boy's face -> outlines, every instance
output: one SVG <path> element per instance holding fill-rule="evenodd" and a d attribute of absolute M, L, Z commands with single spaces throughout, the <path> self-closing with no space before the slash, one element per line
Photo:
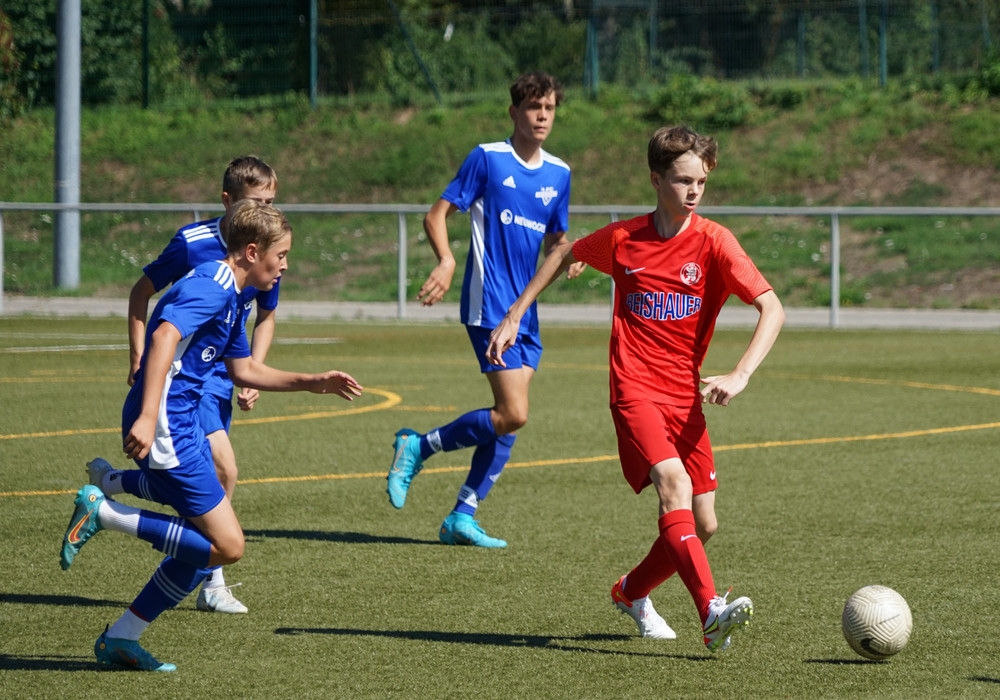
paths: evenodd
<path fill-rule="evenodd" d="M 663 209 L 673 218 L 683 218 L 694 212 L 701 200 L 709 172 L 701 158 L 690 151 L 679 157 L 663 175 L 655 172 L 650 173 L 651 184 L 657 193 L 658 207 Z"/>
<path fill-rule="evenodd" d="M 286 234 L 265 251 L 261 252 L 254 246 L 252 246 L 255 255 L 250 268 L 247 280 L 247 284 L 259 290 L 266 291 L 272 289 L 288 266 L 287 258 L 291 247 L 291 234 Z"/>
<path fill-rule="evenodd" d="M 550 92 L 542 97 L 527 97 L 516 107 L 512 105 L 509 108 L 509 113 L 514 123 L 514 138 L 531 142 L 541 145 L 550 133 L 556 112 L 556 98 L 554 92 Z"/>
<path fill-rule="evenodd" d="M 222 202 L 225 209 L 226 217 L 230 214 L 231 208 L 235 203 L 241 199 L 247 199 L 256 201 L 263 204 L 273 204 L 276 194 L 276 187 L 271 185 L 256 187 L 250 187 L 243 191 L 231 193 L 223 192 L 222 197 Z"/>

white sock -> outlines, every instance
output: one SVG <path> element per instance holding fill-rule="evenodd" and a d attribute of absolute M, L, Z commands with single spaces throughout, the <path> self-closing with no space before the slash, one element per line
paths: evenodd
<path fill-rule="evenodd" d="M 111 499 L 106 498 L 101 503 L 98 510 L 99 522 L 104 529 L 122 532 L 137 537 L 141 510 L 137 508 L 120 503 Z"/>
<path fill-rule="evenodd" d="M 108 471 L 101 480 L 99 487 L 104 494 L 110 496 L 116 495 L 124 493 L 122 482 L 122 470 Z"/>
<path fill-rule="evenodd" d="M 203 583 L 203 588 L 207 590 L 210 589 L 225 587 L 225 581 L 222 567 L 218 567 L 213 569 L 205 579 Z"/>
<path fill-rule="evenodd" d="M 110 626 L 106 634 L 110 638 L 138 641 L 140 636 L 150 624 L 150 623 L 143 620 L 127 609 L 122 615 L 114 624 Z"/>

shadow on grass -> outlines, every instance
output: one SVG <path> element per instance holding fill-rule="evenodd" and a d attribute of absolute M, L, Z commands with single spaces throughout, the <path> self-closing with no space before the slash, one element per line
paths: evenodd
<path fill-rule="evenodd" d="M 324 541 L 351 544 L 403 544 L 436 545 L 440 544 L 438 540 L 417 539 L 406 537 L 381 536 L 358 532 L 324 531 L 296 530 L 250 530 L 244 530 L 244 534 L 247 539 L 283 538 L 288 539 Z"/>
<path fill-rule="evenodd" d="M 5 671 L 98 671 L 109 668 L 95 660 L 83 661 L 79 657 L 59 656 L 21 656 L 5 654 L 0 654 L 0 670 Z"/>
<path fill-rule="evenodd" d="M 1000 678 L 991 677 L 983 676 L 974 676 L 969 678 L 970 681 L 985 683 L 1000 684 Z"/>
<path fill-rule="evenodd" d="M 828 659 L 807 659 L 803 662 L 814 664 L 837 665 L 877 665 L 885 663 L 885 660 L 859 659 L 837 659 L 832 658 Z"/>
<path fill-rule="evenodd" d="M 52 595 L 32 594 L 0 593 L 0 603 L 31 605 L 39 605 L 85 607 L 110 607 L 121 608 L 127 606 L 127 602 L 99 599 L 95 599 L 69 595 Z"/>
<path fill-rule="evenodd" d="M 275 634 L 292 636 L 303 634 L 311 634 L 345 636 L 364 636 L 422 641 L 453 643 L 466 645 L 473 644 L 492 646 L 543 648 L 561 651 L 582 652 L 600 654 L 679 659 L 699 662 L 712 660 L 710 656 L 702 656 L 641 651 L 626 651 L 615 649 L 603 649 L 578 645 L 587 642 L 619 642 L 637 639 L 633 636 L 613 634 L 591 634 L 572 637 L 564 637 L 537 635 L 517 635 L 511 634 L 446 632 L 423 630 L 373 630 L 342 628 L 277 628 Z"/>

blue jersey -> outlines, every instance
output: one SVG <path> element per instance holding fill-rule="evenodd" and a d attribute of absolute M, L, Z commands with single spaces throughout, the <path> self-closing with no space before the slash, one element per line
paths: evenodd
<path fill-rule="evenodd" d="M 190 461 L 202 452 L 205 435 L 198 419 L 198 405 L 207 384 L 214 377 L 217 365 L 225 358 L 249 357 L 250 351 L 245 329 L 245 309 L 231 269 L 226 263 L 217 261 L 202 264 L 172 286 L 159 300 L 147 324 L 146 347 L 134 384 L 125 400 L 122 416 L 123 433 L 128 431 L 140 413 L 146 369 L 146 356 L 152 335 L 162 323 L 168 322 L 178 329 L 182 337 L 165 380 L 157 421 L 155 440 L 149 455 L 149 468 L 168 469 Z"/>
<path fill-rule="evenodd" d="M 143 271 L 152 282 L 157 292 L 176 282 L 202 263 L 223 260 L 227 254 L 227 247 L 220 230 L 221 217 L 190 224 L 180 228 L 156 260 L 144 267 Z M 240 292 L 241 301 L 248 310 L 255 300 L 259 309 L 274 310 L 278 304 L 280 279 L 270 291 L 260 291 L 249 286 Z M 213 379 L 206 385 L 206 392 L 230 402 L 232 398 L 233 384 L 229 378 L 224 364 L 219 362 Z"/>
<path fill-rule="evenodd" d="M 570 191 L 570 169 L 565 162 L 543 151 L 541 165 L 532 168 L 519 158 L 508 140 L 504 142 L 481 144 L 467 156 L 454 179 L 441 196 L 463 212 L 470 211 L 472 238 L 465 271 L 460 308 L 462 322 L 468 325 L 495 328 L 535 274 L 544 235 L 567 232 Z M 520 329 L 522 333 L 538 334 L 536 304 L 532 305 L 522 318 Z"/>

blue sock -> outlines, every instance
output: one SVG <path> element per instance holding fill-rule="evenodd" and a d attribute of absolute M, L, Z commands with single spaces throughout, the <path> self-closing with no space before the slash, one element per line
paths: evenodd
<path fill-rule="evenodd" d="M 123 492 L 141 499 L 159 503 L 166 504 L 151 488 L 148 480 L 144 472 L 139 469 L 130 469 L 121 471 L 120 482 Z"/>
<path fill-rule="evenodd" d="M 485 499 L 509 460 L 512 447 L 516 439 L 516 433 L 497 437 L 493 442 L 478 446 L 473 455 L 471 468 L 465 483 L 459 493 L 454 511 L 473 515 L 481 501 Z"/>
<path fill-rule="evenodd" d="M 179 517 L 143 510 L 140 514 L 138 533 L 139 538 L 151 543 L 154 549 L 176 558 L 189 565 L 198 568 L 207 567 L 212 545 L 210 541 L 195 527 L 186 520 Z"/>
<path fill-rule="evenodd" d="M 133 613 L 147 622 L 152 622 L 160 613 L 177 605 L 188 595 L 195 590 L 208 573 L 209 569 L 196 567 L 168 556 L 161 563 L 150 580 L 136 598 L 130 607 Z"/>
<path fill-rule="evenodd" d="M 421 455 L 424 459 L 437 452 L 442 451 L 447 452 L 469 447 L 482 445 L 492 441 L 497 437 L 490 416 L 490 409 L 485 408 L 468 412 L 446 425 L 433 430 L 423 436 L 420 441 Z"/>

